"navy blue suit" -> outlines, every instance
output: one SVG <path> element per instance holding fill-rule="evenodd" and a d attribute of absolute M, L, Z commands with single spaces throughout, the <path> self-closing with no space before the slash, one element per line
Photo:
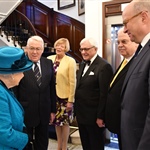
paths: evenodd
<path fill-rule="evenodd" d="M 36 150 L 47 150 L 48 142 L 48 129 L 50 118 L 50 114 L 51 112 L 55 113 L 56 111 L 56 103 L 55 80 L 53 66 L 52 61 L 42 57 L 40 60 L 41 69 L 42 77 L 42 81 L 41 86 L 38 86 L 38 84 L 34 75 L 34 73 L 32 69 L 26 72 L 24 72 L 24 77 L 21 81 L 16 90 L 15 88 L 16 95 L 18 99 L 22 105 L 25 111 L 25 123 L 27 127 L 31 135 L 33 133 L 32 128 L 34 128 L 36 132 L 34 136 L 38 135 L 36 141 L 36 136 L 35 139 L 35 144 Z"/>

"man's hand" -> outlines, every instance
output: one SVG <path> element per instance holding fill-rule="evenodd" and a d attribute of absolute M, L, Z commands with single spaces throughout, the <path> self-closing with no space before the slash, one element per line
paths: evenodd
<path fill-rule="evenodd" d="M 50 123 L 51 125 L 54 120 L 55 118 L 55 113 L 51 113 L 50 118 Z"/>
<path fill-rule="evenodd" d="M 99 127 L 105 127 L 104 121 L 101 119 L 97 118 L 96 122 Z"/>

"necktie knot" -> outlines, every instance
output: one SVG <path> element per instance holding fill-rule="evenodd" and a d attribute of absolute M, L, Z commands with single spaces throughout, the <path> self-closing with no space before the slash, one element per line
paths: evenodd
<path fill-rule="evenodd" d="M 123 63 L 122 63 L 121 67 L 124 68 L 128 61 L 126 60 L 128 59 L 124 59 Z"/>

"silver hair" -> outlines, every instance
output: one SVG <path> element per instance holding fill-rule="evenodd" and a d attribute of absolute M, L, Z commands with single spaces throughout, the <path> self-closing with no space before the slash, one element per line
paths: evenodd
<path fill-rule="evenodd" d="M 91 37 L 87 38 L 85 38 L 81 40 L 80 45 L 85 42 L 89 42 L 92 46 L 97 47 L 98 47 L 97 43 L 95 39 Z"/>
<path fill-rule="evenodd" d="M 39 36 L 35 35 L 36 36 L 32 36 L 28 39 L 27 44 L 28 47 L 30 44 L 30 42 L 35 41 L 41 42 L 41 46 L 43 50 L 44 48 L 44 43 L 43 39 Z"/>

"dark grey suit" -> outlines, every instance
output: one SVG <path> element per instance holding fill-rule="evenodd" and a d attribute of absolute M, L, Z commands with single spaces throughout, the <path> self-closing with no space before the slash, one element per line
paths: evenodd
<path fill-rule="evenodd" d="M 109 87 L 107 101 L 106 105 L 105 118 L 106 127 L 107 127 L 109 131 L 113 132 L 111 133 L 116 133 L 118 136 L 119 144 L 119 148 L 122 149 L 121 139 L 120 129 L 121 119 L 121 103 L 122 101 L 120 97 L 121 91 L 123 84 L 125 78 L 129 67 L 133 59 L 131 59 L 118 75 L 110 88 Z M 118 71 L 122 63 L 121 63 L 117 70 L 116 71 L 112 79 L 113 79 L 116 74 Z"/>
<path fill-rule="evenodd" d="M 122 91 L 122 95 L 123 99 L 121 107 L 121 128 L 122 142 L 123 150 L 149 150 L 150 148 L 150 108 L 149 110 L 150 104 L 150 42 L 149 40 L 140 53 L 133 61 L 129 69 L 125 79 Z"/>
<path fill-rule="evenodd" d="M 121 102 L 120 95 L 124 80 L 130 64 L 130 62 L 129 62 L 118 75 L 115 80 L 111 87 L 109 88 L 108 93 L 107 101 L 106 106 L 105 118 L 106 126 L 109 130 L 110 131 L 114 133 L 120 133 L 120 125 L 121 109 Z M 113 77 L 115 76 L 119 69 L 121 65 L 120 65 L 116 71 Z"/>
<path fill-rule="evenodd" d="M 42 83 L 40 87 L 39 87 L 35 77 L 32 69 L 26 72 L 24 72 L 24 76 L 20 83 L 18 87 L 16 87 L 15 92 L 17 96 L 18 99 L 22 105 L 25 111 L 25 123 L 31 135 L 32 131 L 33 126 L 34 127 L 36 132 L 35 135 L 38 134 L 39 140 L 37 137 L 37 142 L 35 139 L 36 145 L 36 150 L 45 150 L 47 149 L 48 141 L 48 127 L 50 119 L 50 113 L 52 112 L 56 113 L 56 101 L 55 84 L 55 80 L 53 68 L 52 61 L 42 57 L 40 61 L 41 66 L 42 78 Z"/>
<path fill-rule="evenodd" d="M 111 76 L 112 78 L 113 73 L 111 65 L 106 62 L 105 60 L 98 56 L 96 58 L 87 71 L 83 77 L 82 78 L 82 74 L 84 67 L 84 63 L 81 64 L 77 75 L 77 85 L 75 95 L 75 112 L 77 119 L 78 124 L 83 148 L 85 150 L 102 150 L 104 146 L 104 144 L 102 141 L 102 137 L 103 129 L 98 127 L 97 123 L 96 125 L 96 120 L 97 118 L 104 119 L 104 113 L 107 96 L 108 87 L 110 82 Z M 87 132 L 83 129 L 83 128 L 87 128 Z M 89 146 L 93 145 L 93 147 Z M 89 136 L 86 135 L 89 134 Z"/>

